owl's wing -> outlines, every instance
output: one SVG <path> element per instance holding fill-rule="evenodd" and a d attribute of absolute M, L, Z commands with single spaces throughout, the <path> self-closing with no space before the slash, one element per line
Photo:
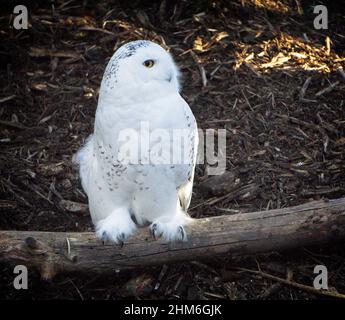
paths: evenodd
<path fill-rule="evenodd" d="M 193 181 L 189 181 L 184 185 L 178 188 L 178 195 L 180 203 L 181 206 L 184 211 L 187 211 L 188 207 L 189 207 L 192 195 L 192 193 Z"/>
<path fill-rule="evenodd" d="M 94 154 L 93 147 L 94 143 L 93 142 L 94 137 L 95 136 L 91 135 L 86 139 L 84 146 L 80 148 L 73 158 L 73 162 L 79 166 L 79 171 L 81 179 L 82 186 L 87 195 L 89 194 L 89 189 L 91 176 L 91 172 L 93 164 L 93 152 Z"/>
<path fill-rule="evenodd" d="M 192 195 L 193 184 L 195 169 L 196 162 L 197 158 L 198 146 L 199 139 L 198 141 L 198 131 L 196 126 L 195 125 L 194 136 L 193 151 L 191 162 L 192 160 L 191 171 L 190 175 L 191 174 L 186 183 L 182 185 L 177 189 L 178 191 L 178 195 L 181 206 L 184 211 L 186 211 L 189 207 L 191 201 Z"/>

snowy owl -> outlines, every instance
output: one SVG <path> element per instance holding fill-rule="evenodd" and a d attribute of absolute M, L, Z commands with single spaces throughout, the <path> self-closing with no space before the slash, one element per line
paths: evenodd
<path fill-rule="evenodd" d="M 184 241 L 187 237 L 184 226 L 193 220 L 186 214 L 191 200 L 198 141 L 197 125 L 191 109 L 179 93 L 179 72 L 170 54 L 157 44 L 149 41 L 140 40 L 127 43 L 116 51 L 108 63 L 102 80 L 96 114 L 93 134 L 88 137 L 84 146 L 76 153 L 74 160 L 78 165 L 83 188 L 88 197 L 89 208 L 97 236 L 104 241 L 108 240 L 120 244 L 140 226 L 149 226 L 154 239 L 161 237 L 167 241 Z M 176 138 L 183 131 L 182 140 Z"/>

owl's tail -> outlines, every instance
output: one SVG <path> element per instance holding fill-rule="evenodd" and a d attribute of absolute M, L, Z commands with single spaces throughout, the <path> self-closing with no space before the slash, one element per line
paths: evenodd
<path fill-rule="evenodd" d="M 73 155 L 72 161 L 75 165 L 79 166 L 79 172 L 83 189 L 88 194 L 89 187 L 90 177 L 93 155 L 93 135 L 90 135 L 86 140 L 84 145 L 79 149 L 77 153 Z"/>

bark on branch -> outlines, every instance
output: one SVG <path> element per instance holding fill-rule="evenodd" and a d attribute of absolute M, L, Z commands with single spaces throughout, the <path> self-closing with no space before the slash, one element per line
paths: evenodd
<path fill-rule="evenodd" d="M 139 229 L 136 235 L 128 239 L 122 248 L 111 244 L 104 244 L 91 233 L 20 231 L 0 231 L 0 260 L 25 265 L 29 268 L 35 268 L 39 270 L 43 278 L 51 278 L 59 272 L 108 272 L 186 260 L 192 260 L 209 257 L 215 255 L 236 255 L 260 253 L 276 250 L 278 251 L 312 245 L 321 245 L 331 242 L 345 239 L 345 198 L 326 201 L 316 201 L 294 207 L 274 210 L 199 219 L 187 227 L 188 241 L 181 243 L 166 243 L 161 240 L 154 240 L 149 233 L 148 228 Z"/>

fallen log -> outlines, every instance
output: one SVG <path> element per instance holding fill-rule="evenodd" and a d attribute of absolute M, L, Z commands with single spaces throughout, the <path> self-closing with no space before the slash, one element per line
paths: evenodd
<path fill-rule="evenodd" d="M 187 227 L 188 241 L 184 242 L 167 243 L 159 239 L 154 241 L 147 228 L 140 228 L 136 235 L 128 239 L 122 247 L 112 244 L 104 244 L 91 233 L 57 232 L 23 231 L 0 231 L 0 261 L 5 261 L 17 264 L 22 264 L 38 270 L 43 278 L 48 279 L 61 272 L 113 272 L 122 270 L 187 260 L 203 259 L 216 255 L 244 255 L 283 250 L 313 245 L 323 245 L 331 242 L 345 239 L 345 197 L 340 199 L 315 201 L 298 206 L 273 210 L 197 219 Z"/>

